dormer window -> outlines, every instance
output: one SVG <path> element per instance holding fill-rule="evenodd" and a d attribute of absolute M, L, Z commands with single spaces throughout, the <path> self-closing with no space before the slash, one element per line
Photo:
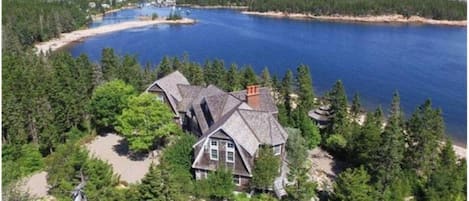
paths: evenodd
<path fill-rule="evenodd" d="M 218 160 L 218 141 L 214 140 L 210 140 L 210 159 L 213 160 Z"/>
<path fill-rule="evenodd" d="M 234 163 L 235 158 L 234 153 L 235 153 L 234 144 L 231 142 L 227 142 L 226 145 L 226 162 L 229 163 Z"/>

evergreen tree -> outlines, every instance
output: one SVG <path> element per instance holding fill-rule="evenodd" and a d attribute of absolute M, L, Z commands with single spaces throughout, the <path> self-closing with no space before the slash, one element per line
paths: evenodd
<path fill-rule="evenodd" d="M 249 66 L 245 66 L 243 70 L 243 76 L 244 80 L 243 84 L 243 88 L 245 88 L 249 85 L 258 84 L 258 79 L 256 74 L 252 67 L 253 66 L 247 65 Z"/>
<path fill-rule="evenodd" d="M 206 189 L 209 193 L 209 197 L 213 200 L 231 200 L 233 197 L 233 193 L 235 186 L 233 182 L 233 177 L 232 172 L 228 169 L 224 167 L 219 167 L 217 170 L 209 174 L 205 182 L 207 183 Z"/>
<path fill-rule="evenodd" d="M 377 156 L 381 140 L 380 138 L 381 132 L 380 126 L 376 124 L 376 117 L 374 113 L 368 113 L 366 120 L 364 124 L 356 135 L 353 135 L 351 140 L 349 141 L 348 146 L 350 151 L 349 156 L 356 164 L 360 165 L 364 165 L 373 173 L 375 172 Z"/>
<path fill-rule="evenodd" d="M 190 78 L 190 83 L 194 85 L 203 85 L 204 83 L 204 74 L 203 70 L 200 65 L 194 63 L 190 65 L 190 74 L 191 80 Z"/>
<path fill-rule="evenodd" d="M 300 201 L 308 201 L 312 200 L 313 196 L 314 198 L 316 193 L 317 184 L 309 180 L 308 172 L 309 168 L 299 168 L 299 173 L 294 185 L 288 186 L 286 190 L 288 194 L 288 198 L 289 200 Z"/>
<path fill-rule="evenodd" d="M 315 99 L 314 92 L 309 67 L 305 65 L 300 65 L 297 69 L 297 80 L 298 86 L 299 104 L 307 111 L 313 109 L 314 103 L 314 97 Z"/>
<path fill-rule="evenodd" d="M 261 73 L 261 78 L 262 80 L 261 85 L 265 87 L 272 88 L 273 86 L 272 78 L 271 78 L 269 70 L 266 66 Z"/>
<path fill-rule="evenodd" d="M 226 74 L 227 89 L 229 91 L 237 91 L 242 89 L 241 76 L 238 71 L 236 64 L 231 64 L 231 65 L 229 69 Z"/>
<path fill-rule="evenodd" d="M 285 125 L 293 125 L 292 112 L 293 111 L 292 106 L 291 94 L 293 93 L 293 75 L 291 71 L 292 70 L 287 70 L 287 71 L 282 81 L 282 86 L 280 90 L 283 98 L 283 107 L 285 108 L 285 112 L 287 121 L 286 120 L 287 124 Z"/>
<path fill-rule="evenodd" d="M 334 184 L 334 192 L 331 197 L 331 201 L 373 201 L 375 200 L 373 196 L 374 194 L 372 187 L 369 184 L 370 177 L 364 168 L 360 167 L 361 168 L 351 169 L 349 168 L 340 174 Z"/>
<path fill-rule="evenodd" d="M 179 192 L 180 189 L 178 189 L 172 176 L 169 172 L 168 167 L 163 164 L 157 165 L 151 164 L 149 171 L 142 180 L 141 184 L 138 187 L 139 196 L 139 200 L 158 201 L 169 201 L 178 200 L 182 201 L 186 199 Z"/>
<path fill-rule="evenodd" d="M 313 149 L 319 145 L 321 141 L 321 137 L 320 132 L 318 127 L 309 117 L 306 112 L 303 108 L 303 106 L 302 106 L 297 109 L 300 117 L 298 122 L 299 126 L 300 129 L 309 149 Z"/>
<path fill-rule="evenodd" d="M 280 166 L 280 161 L 279 157 L 275 156 L 271 147 L 262 147 L 258 150 L 260 155 L 254 160 L 255 167 L 254 165 L 252 184 L 255 187 L 259 189 L 265 190 L 271 187 L 274 181 L 278 174 L 278 169 Z"/>
<path fill-rule="evenodd" d="M 173 68 L 171 63 L 168 57 L 166 56 L 164 56 L 162 60 L 158 66 L 157 70 L 158 74 L 158 79 L 159 79 L 173 72 Z"/>
<path fill-rule="evenodd" d="M 345 90 L 341 80 L 338 80 L 333 87 L 332 91 L 331 92 L 331 109 L 333 110 L 335 115 L 332 119 L 332 124 L 331 122 L 332 128 L 331 133 L 344 135 L 344 136 L 348 135 L 349 124 L 347 108 L 348 104 L 347 103 L 347 98 Z"/>
<path fill-rule="evenodd" d="M 129 84 L 133 86 L 135 89 L 139 89 L 139 90 L 144 87 L 142 83 L 143 79 L 141 67 L 137 60 L 135 56 L 128 55 L 124 55 L 122 63 L 122 67 L 118 70 L 118 74 L 117 78 L 124 81 L 124 82 Z"/>
<path fill-rule="evenodd" d="M 401 118 L 402 116 L 400 106 L 400 98 L 398 92 L 395 92 L 392 99 L 391 108 L 391 112 L 388 123 L 381 138 L 382 138 L 380 145 L 379 158 L 377 165 L 377 174 L 379 182 L 381 186 L 385 187 L 390 185 L 395 182 L 399 175 L 401 170 L 401 165 L 404 155 L 405 144 L 404 139 L 404 131 L 401 126 L 403 121 Z"/>
<path fill-rule="evenodd" d="M 359 93 L 355 93 L 354 97 L 352 101 L 351 111 L 350 109 L 351 114 L 354 119 L 358 118 L 359 114 L 360 114 L 361 106 Z"/>
<path fill-rule="evenodd" d="M 292 174 L 295 178 L 298 171 L 298 169 L 303 167 L 304 165 L 305 160 L 304 160 L 307 156 L 307 144 L 305 140 L 302 136 L 301 134 L 301 130 L 293 128 L 287 128 L 289 127 L 285 128 L 285 129 L 289 135 L 286 146 L 287 156 L 289 162 L 290 168 L 290 174 Z"/>
<path fill-rule="evenodd" d="M 466 183 L 465 176 L 461 176 L 460 172 L 458 168 L 457 161 L 453 148 L 453 146 L 450 140 L 447 140 L 441 152 L 439 157 L 438 166 L 435 171 L 431 173 L 425 191 L 425 200 L 430 200 L 435 201 L 442 200 L 466 200 L 465 196 L 466 190 L 465 191 Z"/>
<path fill-rule="evenodd" d="M 419 106 L 407 123 L 406 136 L 406 143 L 408 146 L 405 153 L 404 160 L 405 168 L 413 170 L 419 175 L 422 176 L 428 175 L 436 165 L 438 154 L 434 149 L 439 146 L 439 142 L 444 135 L 444 122 L 441 114 L 441 110 L 432 108 L 430 100 L 427 100 L 423 105 Z"/>
<path fill-rule="evenodd" d="M 104 79 L 108 81 L 112 80 L 117 78 L 118 69 L 120 68 L 120 64 L 119 59 L 117 55 L 115 55 L 114 50 L 111 48 L 104 48 L 102 51 L 101 63 L 101 67 L 103 74 Z"/>

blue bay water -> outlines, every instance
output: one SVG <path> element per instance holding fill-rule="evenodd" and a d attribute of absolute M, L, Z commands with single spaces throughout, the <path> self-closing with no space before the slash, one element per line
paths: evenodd
<path fill-rule="evenodd" d="M 360 93 L 362 103 L 369 111 L 380 105 L 387 111 L 394 90 L 398 90 L 401 96 L 401 102 L 408 118 L 419 104 L 430 98 L 434 106 L 442 109 L 446 124 L 448 134 L 462 145 L 466 142 L 466 31 L 466 27 L 456 27 L 421 25 L 364 24 L 340 23 L 300 20 L 278 19 L 244 15 L 237 11 L 222 9 L 209 10 L 199 9 L 190 9 L 190 17 L 199 21 L 194 25 L 161 25 L 132 29 L 89 38 L 83 42 L 67 48 L 75 56 L 86 52 L 92 60 L 99 61 L 102 48 L 111 47 L 119 54 L 135 54 L 143 65 L 148 62 L 155 64 L 160 62 L 163 56 L 181 56 L 185 53 L 189 54 L 190 59 L 202 63 L 208 59 L 220 58 L 224 60 L 225 64 L 236 63 L 240 66 L 250 64 L 259 73 L 266 65 L 272 73 L 281 77 L 288 68 L 294 70 L 300 64 L 310 65 L 315 92 L 321 94 L 330 89 L 336 80 L 340 79 L 344 82 L 349 98 L 356 92 Z M 106 16 L 103 21 L 93 23 L 91 27 L 135 19 L 139 15 L 149 15 L 156 11 L 160 16 L 169 14 L 169 9 L 144 8 L 125 10 Z"/>

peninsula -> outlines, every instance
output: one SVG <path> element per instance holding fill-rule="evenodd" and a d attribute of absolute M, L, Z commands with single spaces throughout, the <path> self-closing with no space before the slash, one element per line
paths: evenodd
<path fill-rule="evenodd" d="M 382 15 L 374 16 L 370 15 L 366 16 L 360 16 L 338 15 L 329 15 L 331 16 L 319 15 L 319 16 L 311 14 L 294 13 L 280 12 L 270 11 L 266 12 L 248 11 L 242 11 L 243 14 L 270 17 L 280 18 L 303 19 L 307 19 L 329 21 L 353 22 L 364 23 L 385 23 L 408 24 L 429 24 L 436 25 L 459 26 L 467 26 L 467 20 L 437 20 L 416 16 L 405 17 L 405 16 L 399 14 L 389 15 Z"/>
<path fill-rule="evenodd" d="M 56 38 L 48 41 L 42 42 L 35 44 L 36 51 L 38 54 L 42 52 L 46 52 L 50 50 L 54 51 L 69 44 L 73 42 L 79 41 L 85 38 L 94 36 L 123 30 L 128 29 L 141 27 L 159 24 L 194 24 L 196 21 L 193 19 L 188 18 L 184 18 L 177 20 L 168 20 L 163 18 L 159 18 L 154 20 L 140 20 L 124 22 L 116 24 L 106 25 L 94 28 L 79 30 L 67 33 L 61 34 L 59 38 Z"/>

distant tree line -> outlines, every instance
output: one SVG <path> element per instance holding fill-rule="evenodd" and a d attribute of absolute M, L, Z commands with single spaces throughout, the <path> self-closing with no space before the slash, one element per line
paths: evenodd
<path fill-rule="evenodd" d="M 58 37 L 60 33 L 69 32 L 84 26 L 92 20 L 87 15 L 86 10 L 88 6 L 87 1 L 54 1 L 36 0 L 32 1 L 24 0 L 7 0 L 2 2 L 3 5 L 2 10 L 2 51 L 17 51 L 22 50 L 36 42 L 46 41 L 53 38 Z"/>
<path fill-rule="evenodd" d="M 246 0 L 178 0 L 177 3 L 178 4 L 188 4 L 204 6 L 214 6 L 218 5 L 227 6 L 245 6 L 247 2 Z"/>
<path fill-rule="evenodd" d="M 362 16 L 369 15 L 377 15 L 400 14 L 408 17 L 414 15 L 432 19 L 443 20 L 466 20 L 466 1 L 440 0 L 356 0 L 251 0 L 249 3 L 249 10 L 262 12 L 273 11 L 278 11 L 292 13 L 309 13 L 315 15 L 324 15 L 328 16 L 337 14 L 342 15 Z"/>

